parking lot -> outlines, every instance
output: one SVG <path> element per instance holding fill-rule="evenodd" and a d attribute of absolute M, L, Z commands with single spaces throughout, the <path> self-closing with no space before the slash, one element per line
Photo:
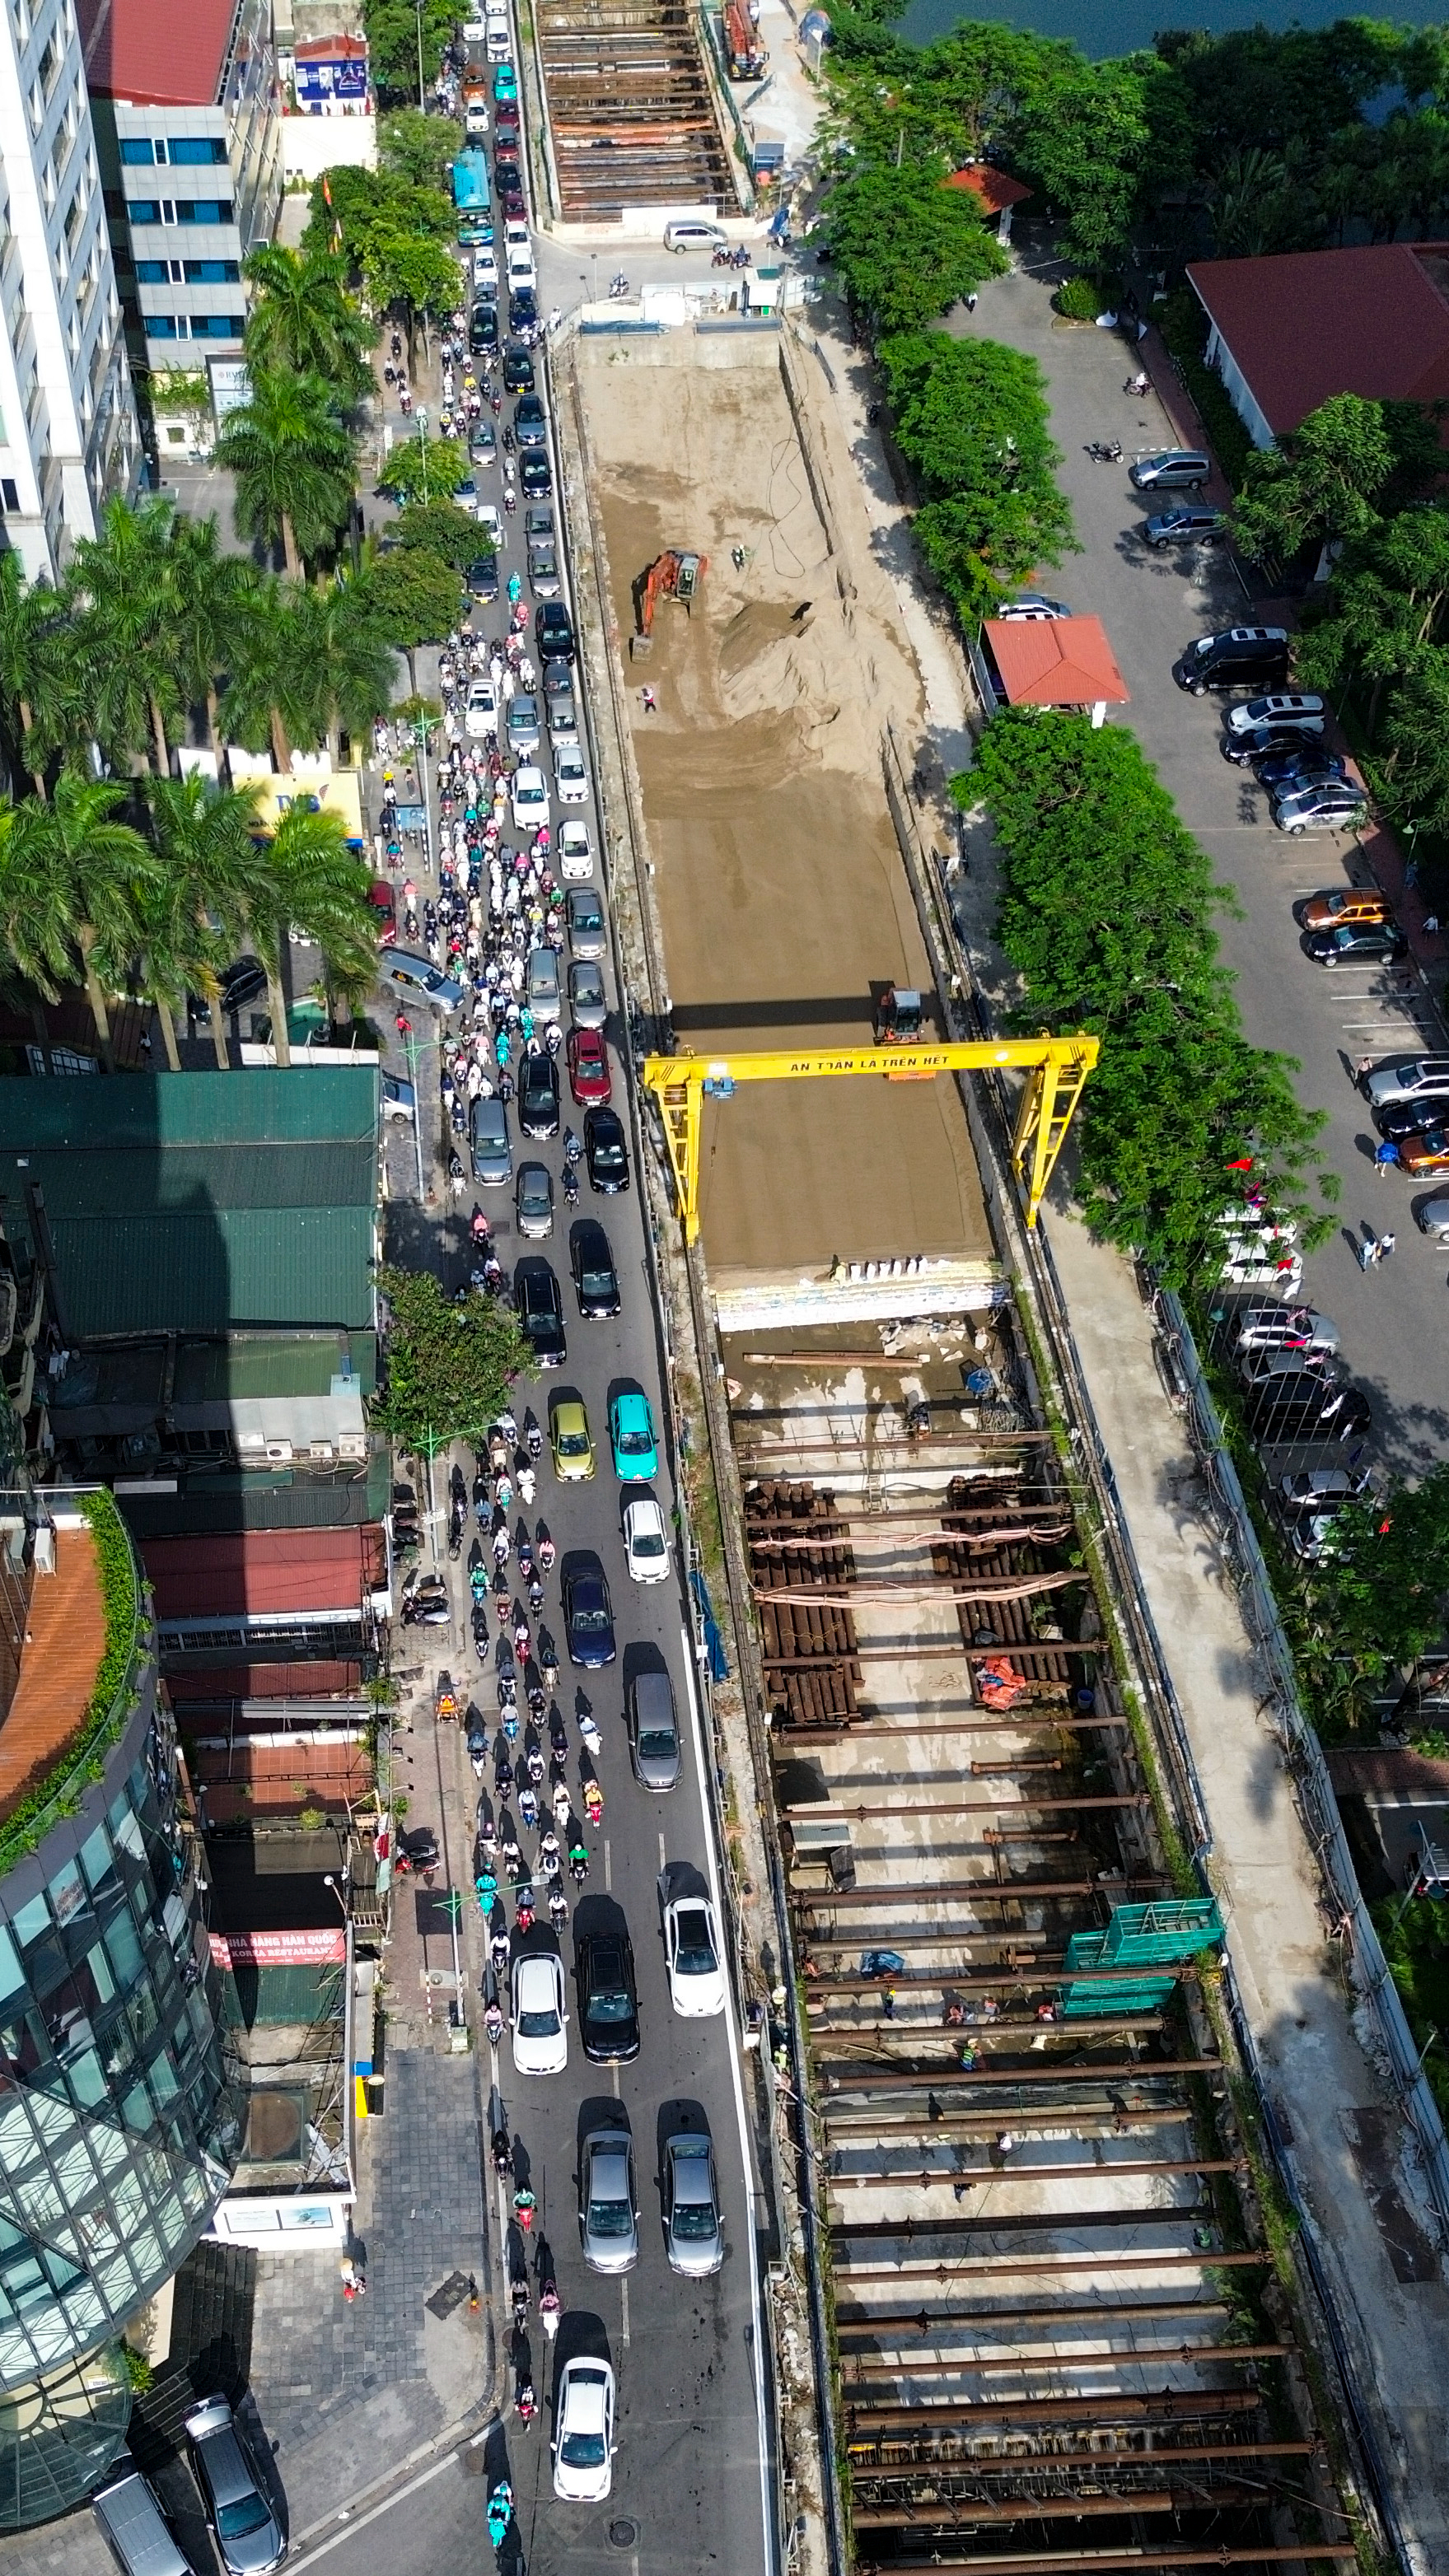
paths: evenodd
<path fill-rule="evenodd" d="M 1396 1173 L 1376 1176 L 1372 1158 L 1378 1139 L 1352 1078 L 1360 1058 L 1437 1048 L 1439 1031 L 1418 978 L 1380 965 L 1346 965 L 1327 975 L 1304 956 L 1293 906 L 1304 896 L 1369 873 L 1354 836 L 1327 832 L 1292 838 L 1272 828 L 1263 791 L 1221 757 L 1221 705 L 1182 694 L 1170 667 L 1194 636 L 1283 609 L 1253 594 L 1225 548 L 1150 552 L 1137 533 L 1150 508 L 1127 481 L 1132 456 L 1175 443 L 1172 427 L 1156 398 L 1128 399 L 1121 390 L 1134 362 L 1118 333 L 1062 324 L 1050 309 L 1048 283 L 1024 269 L 984 287 L 975 316 L 953 315 L 951 330 L 1001 340 L 1036 357 L 1048 379 L 1055 437 L 1064 455 L 1058 478 L 1071 500 L 1083 554 L 1066 557 L 1045 584 L 1080 613 L 1100 615 L 1132 697 L 1118 719 L 1131 725 L 1191 830 L 1237 897 L 1242 916 L 1221 918 L 1219 935 L 1250 1040 L 1298 1058 L 1300 1099 L 1328 1113 L 1320 1150 L 1342 1185 L 1335 1238 L 1305 1262 L 1303 1296 L 1339 1324 L 1346 1364 L 1374 1408 L 1366 1457 L 1394 1471 L 1415 1474 L 1449 1450 L 1449 1413 L 1424 1362 L 1441 1336 L 1447 1273 L 1442 1248 L 1418 1234 L 1411 1210 L 1433 1191 Z M 1396 1232 L 1395 1257 L 1364 1272 L 1354 1249 L 1369 1229 Z M 1122 440 L 1120 465 L 1095 463 L 1084 451 L 1090 440 Z"/>

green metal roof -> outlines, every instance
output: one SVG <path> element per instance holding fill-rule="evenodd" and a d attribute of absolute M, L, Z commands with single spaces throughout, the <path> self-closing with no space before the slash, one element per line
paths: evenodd
<path fill-rule="evenodd" d="M 25 1218 L 24 1176 L 41 1188 L 50 1225 L 65 1333 L 74 1338 L 155 1331 L 220 1332 L 277 1325 L 367 1327 L 372 1323 L 373 1220 L 377 1186 L 379 1081 L 375 1064 L 337 1067 L 0 1081 L 0 1188 L 12 1223 Z M 29 1157 L 26 1176 L 14 1168 L 18 1156 Z"/>

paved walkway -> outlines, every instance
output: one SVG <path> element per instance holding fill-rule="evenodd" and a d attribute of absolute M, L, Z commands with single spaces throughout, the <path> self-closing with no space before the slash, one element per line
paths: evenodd
<path fill-rule="evenodd" d="M 392 2049 L 386 2064 L 387 2112 L 363 2132 L 356 2234 L 365 2250 L 367 2296 L 349 2306 L 343 2300 L 336 2253 L 263 2258 L 258 2275 L 250 2382 L 262 2423 L 275 2442 L 295 2540 L 328 2521 L 385 2470 L 398 2471 L 414 2452 L 468 2417 L 481 2427 L 490 2411 L 493 2379 L 477 2062 L 419 2050 Z M 469 2307 L 468 2275 L 477 2279 L 482 2304 Z"/>
<path fill-rule="evenodd" d="M 1048 1230 L 1090 1396 L 1109 1455 L 1152 1614 L 1180 1702 L 1215 1839 L 1211 1875 L 1227 1921 L 1229 1948 L 1297 2185 L 1353 2351 L 1355 2366 L 1416 2569 L 1449 2570 L 1449 2475 L 1440 2392 L 1449 2382 L 1449 2286 L 1417 2223 L 1414 2178 L 1397 2163 L 1406 2130 L 1387 2084 L 1361 2045 L 1318 1905 L 1319 1877 L 1273 1733 L 1257 1713 L 1261 1688 L 1248 1635 L 1210 1529 L 1192 1513 L 1197 1463 L 1155 1371 L 1151 1327 L 1128 1264 L 1077 1223 L 1053 1214 Z"/>

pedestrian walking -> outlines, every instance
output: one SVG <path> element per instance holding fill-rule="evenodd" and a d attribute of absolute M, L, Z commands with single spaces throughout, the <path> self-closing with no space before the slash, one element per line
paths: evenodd
<path fill-rule="evenodd" d="M 1386 1139 L 1377 1146 L 1374 1156 L 1374 1164 L 1377 1176 L 1382 1177 L 1392 1168 L 1400 1164 L 1401 1158 L 1399 1146 L 1393 1139 Z"/>
<path fill-rule="evenodd" d="M 1393 1254 L 1396 1244 L 1396 1237 L 1394 1233 L 1390 1232 L 1379 1237 L 1378 1241 L 1377 1260 L 1381 1262 Z"/>
<path fill-rule="evenodd" d="M 975 290 L 969 292 L 965 300 L 968 313 L 974 313 L 979 298 Z"/>
<path fill-rule="evenodd" d="M 641 690 L 644 712 L 652 713 L 657 711 L 657 700 L 654 690 L 646 684 Z"/>
<path fill-rule="evenodd" d="M 884 2017 L 889 2021 L 893 2021 L 895 2017 L 895 2006 L 896 2000 L 894 1987 L 888 1986 L 884 1990 L 882 2004 Z"/>
<path fill-rule="evenodd" d="M 1423 928 L 1426 934 L 1437 934 L 1440 929 L 1440 921 L 1437 913 L 1430 913 L 1425 917 Z"/>
<path fill-rule="evenodd" d="M 1361 1270 L 1366 1273 L 1380 1259 L 1378 1237 L 1370 1234 L 1355 1247 Z"/>

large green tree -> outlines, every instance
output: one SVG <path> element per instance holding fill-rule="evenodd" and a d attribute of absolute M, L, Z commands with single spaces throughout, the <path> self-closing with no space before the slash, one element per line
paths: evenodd
<path fill-rule="evenodd" d="M 236 475 L 236 522 L 239 533 L 269 545 L 281 541 L 288 572 L 295 577 L 303 571 L 303 558 L 323 554 L 333 548 L 350 511 L 355 457 L 336 389 L 321 375 L 262 369 L 252 375 L 249 401 L 229 414 L 217 440 L 215 462 Z"/>
<path fill-rule="evenodd" d="M 1007 590 L 1075 545 L 1070 509 L 1053 476 L 1061 458 L 1050 437 L 1044 381 L 1035 360 L 997 343 L 936 333 L 890 336 L 879 345 L 897 443 L 920 477 L 926 499 L 913 524 L 919 547 L 969 623 L 989 614 Z"/>
<path fill-rule="evenodd" d="M 1320 1238 L 1328 1221 L 1308 1200 L 1321 1116 L 1303 1112 L 1293 1095 L 1291 1060 L 1247 1044 L 1213 938 L 1211 912 L 1226 899 L 1129 731 L 1061 713 L 1022 709 L 997 715 L 982 737 L 975 768 L 952 783 L 962 807 L 986 804 L 1003 854 L 1002 945 L 1023 980 L 1019 1023 L 1026 1029 L 1085 1027 L 1103 1042 L 1079 1121 L 1079 1191 L 1092 1223 L 1108 1239 L 1142 1252 L 1180 1286 L 1212 1273 L 1222 1253 L 1215 1221 L 1236 1187 L 1230 1167 L 1247 1157 L 1275 1208 L 1298 1219 L 1309 1242 Z M 1334 1195 L 1332 1175 L 1318 1178 L 1320 1198 Z"/>
<path fill-rule="evenodd" d="M 153 495 L 133 505 L 117 494 L 106 504 L 97 538 L 78 540 L 73 556 L 73 589 L 81 610 L 79 633 L 95 734 L 111 758 L 122 766 L 130 753 L 147 747 L 156 774 L 167 774 L 171 741 L 178 737 L 187 706 L 182 677 L 183 556 L 174 547 L 176 508 L 169 498 Z"/>
<path fill-rule="evenodd" d="M 839 182 L 826 202 L 826 235 L 852 310 L 874 333 L 916 330 L 939 318 L 954 303 L 1005 268 L 1005 254 L 983 223 L 979 201 L 968 191 L 944 187 L 940 168 L 864 168 Z"/>
<path fill-rule="evenodd" d="M 0 552 L 0 743 L 10 775 L 28 774 L 37 794 L 44 797 L 46 768 L 68 747 L 73 747 L 86 693 L 80 645 L 67 597 L 43 582 L 27 584 L 18 552 L 8 547 Z"/>
<path fill-rule="evenodd" d="M 94 1018 L 103 1066 L 114 1071 L 108 996 L 122 990 L 141 945 L 137 891 L 158 873 L 158 862 L 143 836 L 117 816 L 127 794 L 121 785 L 62 772 L 49 802 L 32 797 L 15 806 L 0 802 L 0 939 L 21 974 L 45 1000 L 53 1001 L 79 971 Z"/>
<path fill-rule="evenodd" d="M 448 1297 L 433 1273 L 384 1265 L 377 1275 L 388 1309 L 385 1383 L 372 1405 L 372 1421 L 409 1455 L 434 1457 L 457 1439 L 479 1447 L 506 1404 L 511 1381 L 531 1366 L 530 1354 L 512 1310 L 474 1289 L 461 1301 Z"/>
<path fill-rule="evenodd" d="M 1305 550 L 1362 537 L 1380 518 L 1382 500 L 1400 463 L 1386 405 L 1350 393 L 1331 397 L 1306 418 L 1290 439 L 1250 456 L 1243 488 L 1232 512 L 1232 535 L 1253 561 L 1290 560 Z"/>
<path fill-rule="evenodd" d="M 219 1003 L 219 977 L 245 933 L 248 893 L 258 871 L 256 789 L 224 789 L 194 772 L 182 778 L 152 779 L 147 788 L 150 838 L 160 864 L 160 888 L 143 893 L 138 924 L 147 960 L 147 981 L 160 1018 L 168 1062 L 175 1070 L 177 1059 L 171 1016 L 187 991 L 196 990 L 207 1000 L 218 1069 L 228 1069 L 226 1033 Z"/>
<path fill-rule="evenodd" d="M 376 558 L 364 574 L 361 586 L 369 609 L 391 645 L 408 652 L 421 645 L 441 643 L 458 623 L 462 609 L 463 591 L 459 571 L 426 548 L 401 548 Z"/>
<path fill-rule="evenodd" d="M 463 128 L 458 122 L 438 114 L 426 114 L 414 107 L 402 107 L 383 114 L 378 124 L 378 155 L 382 172 L 409 185 L 446 193 L 451 187 L 451 165 L 463 147 Z"/>
<path fill-rule="evenodd" d="M 377 333 L 346 289 L 347 265 L 343 256 L 313 247 L 297 253 L 278 244 L 265 244 L 250 253 L 244 271 L 254 291 L 245 334 L 246 355 L 251 369 L 326 377 L 352 402 L 369 389 L 373 380 L 368 357 Z"/>
<path fill-rule="evenodd" d="M 426 86 L 436 82 L 444 51 L 453 34 L 456 18 L 449 0 L 406 0 L 364 0 L 363 23 L 369 46 L 372 81 L 385 103 L 410 99 L 422 108 Z M 420 64 L 424 91 L 419 87 Z"/>
<path fill-rule="evenodd" d="M 1449 1600 L 1449 1464 L 1431 1467 L 1416 1485 L 1397 1480 L 1386 1493 L 1351 1505 L 1335 1517 L 1333 1550 L 1315 1570 L 1311 1589 L 1328 1618 L 1337 1647 L 1381 1679 L 1392 1665 L 1409 1665 L 1444 1636 Z"/>

